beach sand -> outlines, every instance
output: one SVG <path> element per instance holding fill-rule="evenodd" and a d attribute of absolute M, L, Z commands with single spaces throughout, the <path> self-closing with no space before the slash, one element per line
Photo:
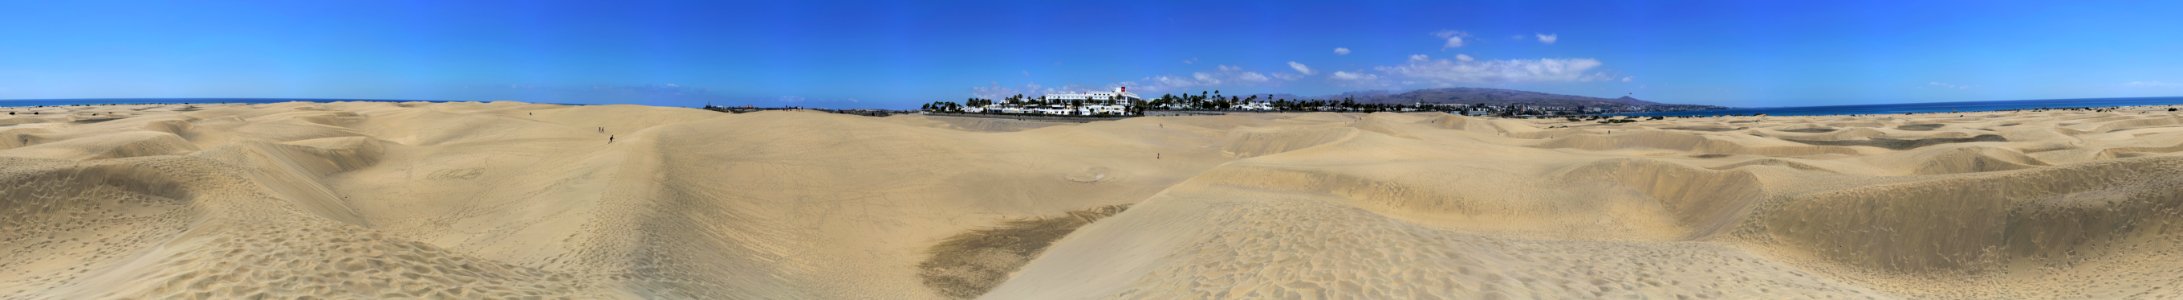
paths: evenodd
<path fill-rule="evenodd" d="M 878 118 L 796 111 L 731 114 L 683 108 L 482 103 L 299 102 L 255 105 L 138 105 L 1 109 L 0 142 L 0 298 L 469 298 L 944 299 L 1442 298 L 1867 299 L 2183 298 L 2183 155 L 2183 115 L 2163 108 L 1855 116 L 1682 118 L 1621 124 L 1474 118 L 1432 113 L 1314 113 L 1134 118 L 1081 124 L 909 115 Z"/>

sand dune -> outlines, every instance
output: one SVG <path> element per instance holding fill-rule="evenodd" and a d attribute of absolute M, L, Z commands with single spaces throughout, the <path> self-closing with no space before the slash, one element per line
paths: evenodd
<path fill-rule="evenodd" d="M 878 299 L 1479 298 L 1867 299 L 2178 298 L 2183 276 L 2183 117 L 2162 108 L 1927 115 L 1691 118 L 1618 124 L 1475 118 L 1437 114 L 1239 114 L 1071 123 L 910 115 L 877 118 L 793 111 L 729 114 L 681 108 L 480 103 L 295 103 L 251 105 L 139 105 L 20 108 L 0 121 L 0 299 L 317 297 L 322 298 L 753 298 Z"/>

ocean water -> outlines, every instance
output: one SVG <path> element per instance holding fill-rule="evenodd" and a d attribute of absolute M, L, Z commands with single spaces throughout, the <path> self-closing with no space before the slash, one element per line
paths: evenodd
<path fill-rule="evenodd" d="M 1889 104 L 1796 107 L 1734 108 L 1722 110 L 1615 114 L 1630 116 L 1700 116 L 1765 114 L 1771 116 L 1848 115 L 1859 114 L 1885 114 L 1993 111 L 2048 108 L 2183 105 L 2183 97 L 2144 97 L 2140 98 L 2101 98 L 1955 102 Z"/>
<path fill-rule="evenodd" d="M 414 100 L 347 99 L 270 98 L 98 98 L 96 99 L 34 99 L 0 100 L 0 107 L 51 106 L 86 105 L 119 104 L 211 104 L 215 103 L 236 104 L 255 104 L 293 102 L 299 101 L 306 102 L 331 102 L 354 101 L 389 102 L 405 102 Z"/>

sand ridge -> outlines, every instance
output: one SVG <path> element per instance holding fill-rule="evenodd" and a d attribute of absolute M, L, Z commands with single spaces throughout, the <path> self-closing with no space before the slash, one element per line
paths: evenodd
<path fill-rule="evenodd" d="M 0 127 L 0 271 L 0 298 L 504 298 L 816 298 L 820 299 L 1531 298 L 2176 298 L 2182 280 L 2182 218 L 2183 115 L 2153 107 L 2114 110 L 1851 116 L 1681 118 L 1620 124 L 1476 118 L 1427 113 L 1319 113 L 1160 117 L 1075 123 L 906 115 L 879 118 L 794 111 L 730 114 L 691 109 L 624 105 L 572 106 L 503 102 L 478 103 L 294 102 L 250 105 L 134 105 L 10 108 Z"/>

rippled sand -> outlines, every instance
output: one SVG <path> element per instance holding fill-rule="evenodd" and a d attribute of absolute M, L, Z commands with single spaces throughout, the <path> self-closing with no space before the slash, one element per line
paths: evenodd
<path fill-rule="evenodd" d="M 730 114 L 680 108 L 499 103 L 358 103 L 1 108 L 0 123 L 0 298 L 138 298 L 292 296 L 372 298 L 541 296 L 575 298 L 1069 299 L 1082 298 L 1729 298 L 2183 298 L 2183 143 L 2183 116 L 2164 108 L 1866 116 L 1695 118 L 1621 124 L 1470 118 L 1437 114 L 1254 114 L 1144 118 L 1079 124 L 928 116 L 863 117 L 806 112 Z"/>

